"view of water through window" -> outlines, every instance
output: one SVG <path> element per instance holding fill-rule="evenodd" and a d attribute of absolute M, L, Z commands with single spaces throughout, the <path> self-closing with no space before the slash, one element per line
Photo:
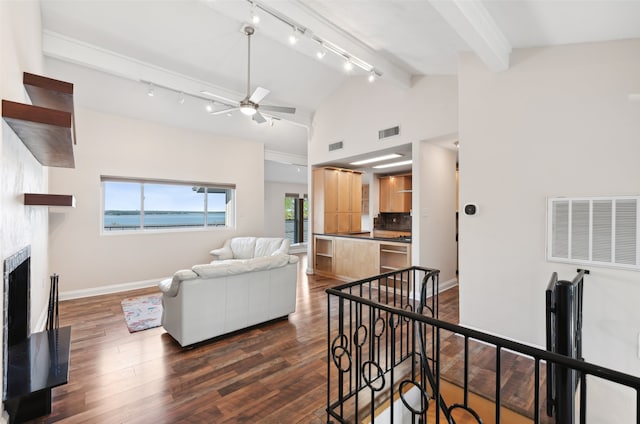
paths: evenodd
<path fill-rule="evenodd" d="M 219 226 L 227 226 L 227 204 L 233 197 L 230 189 L 226 188 L 204 187 L 179 184 L 120 181 L 108 181 L 103 181 L 104 193 L 103 228 L 108 231 L 117 230 L 148 229 L 190 227 Z"/>

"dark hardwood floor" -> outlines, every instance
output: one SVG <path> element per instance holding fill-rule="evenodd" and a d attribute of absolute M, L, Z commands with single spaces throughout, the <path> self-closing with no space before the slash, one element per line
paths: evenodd
<path fill-rule="evenodd" d="M 31 423 L 261 423 L 326 423 L 326 346 L 327 305 L 325 289 L 340 284 L 338 280 L 306 275 L 306 255 L 300 258 L 297 309 L 289 318 L 247 330 L 188 349 L 182 349 L 161 327 L 130 334 L 125 325 L 120 303 L 126 297 L 159 292 L 154 288 L 60 302 L 60 326 L 72 325 L 70 375 L 68 384 L 54 389 L 52 414 Z M 458 323 L 458 291 L 456 287 L 440 294 L 440 319 Z M 453 373 L 457 366 L 455 360 L 448 370 Z"/>

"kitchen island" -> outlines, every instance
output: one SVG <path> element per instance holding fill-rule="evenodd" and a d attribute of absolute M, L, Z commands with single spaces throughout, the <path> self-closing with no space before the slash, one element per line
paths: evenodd
<path fill-rule="evenodd" d="M 404 268 L 411 266 L 411 237 L 404 235 L 394 235 L 390 237 L 372 235 L 368 231 L 358 233 L 328 234 L 314 234 L 314 247 L 313 252 L 314 270 L 316 274 L 340 279 L 346 281 L 353 281 Z"/>

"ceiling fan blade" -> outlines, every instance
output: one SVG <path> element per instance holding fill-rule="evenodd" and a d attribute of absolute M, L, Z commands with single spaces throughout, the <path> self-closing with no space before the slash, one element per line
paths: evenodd
<path fill-rule="evenodd" d="M 250 101 L 254 103 L 258 103 L 267 96 L 270 92 L 270 90 L 261 87 L 257 87 L 253 93 L 249 98 L 249 102 Z"/>
<path fill-rule="evenodd" d="M 215 115 L 213 116 L 225 114 L 236 110 L 239 110 L 239 107 L 231 107 L 233 108 L 229 108 L 212 112 L 208 113 L 211 115 Z"/>
<path fill-rule="evenodd" d="M 264 110 L 269 111 L 285 113 L 289 113 L 293 114 L 296 112 L 296 108 L 290 107 L 279 106 L 271 105 L 260 105 L 260 108 Z"/>
<path fill-rule="evenodd" d="M 255 114 L 254 114 L 252 119 L 258 123 L 262 123 L 267 122 L 266 118 L 259 112 L 257 110 Z"/>

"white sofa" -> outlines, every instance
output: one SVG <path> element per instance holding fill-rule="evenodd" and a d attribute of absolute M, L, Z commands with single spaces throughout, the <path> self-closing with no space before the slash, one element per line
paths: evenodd
<path fill-rule="evenodd" d="M 179 270 L 169 279 L 163 280 L 159 285 L 163 295 L 163 309 L 162 324 L 166 331 L 182 346 L 187 346 L 257 324 L 284 317 L 295 311 L 297 282 L 297 267 L 298 257 L 288 254 L 290 240 L 279 238 L 236 237 L 226 241 L 223 247 L 209 252 L 215 259 L 209 264 L 194 265 L 190 270 Z"/>

